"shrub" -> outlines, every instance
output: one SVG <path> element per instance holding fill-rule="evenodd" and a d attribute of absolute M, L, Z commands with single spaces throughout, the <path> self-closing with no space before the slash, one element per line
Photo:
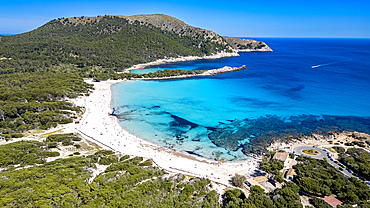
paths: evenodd
<path fill-rule="evenodd" d="M 193 186 L 189 184 L 190 185 L 186 185 L 182 191 L 181 193 L 186 195 L 188 197 L 192 195 L 194 191 L 194 187 Z"/>
<path fill-rule="evenodd" d="M 94 155 L 90 155 L 85 158 L 87 158 L 91 159 L 91 162 L 94 163 L 98 162 L 99 157 Z"/>
<path fill-rule="evenodd" d="M 48 152 L 44 151 L 46 152 L 41 152 L 41 156 L 42 155 L 46 157 L 55 157 L 60 156 L 60 153 L 58 152 Z"/>
<path fill-rule="evenodd" d="M 72 140 L 75 141 L 81 141 L 82 139 L 78 137 L 72 137 Z"/>
<path fill-rule="evenodd" d="M 279 172 L 278 171 L 275 175 L 276 180 L 280 183 L 284 182 L 284 180 L 282 176 L 281 176 Z"/>
<path fill-rule="evenodd" d="M 11 133 L 10 136 L 11 134 L 11 138 L 20 138 L 24 136 L 23 134 L 19 133 Z"/>
<path fill-rule="evenodd" d="M 121 161 L 123 161 L 129 159 L 131 157 L 129 155 L 125 155 L 121 157 L 120 160 Z"/>
<path fill-rule="evenodd" d="M 108 155 L 110 155 L 114 154 L 114 152 L 110 150 L 101 150 L 97 152 L 96 151 L 95 155 L 100 157 Z"/>
<path fill-rule="evenodd" d="M 74 143 L 70 141 L 72 140 L 69 139 L 67 139 L 63 141 L 62 144 L 63 146 L 67 146 L 75 144 Z"/>
<path fill-rule="evenodd" d="M 57 127 L 57 123 L 55 122 L 49 122 L 44 125 L 40 126 L 40 129 L 46 130 L 52 127 L 55 127 L 53 128 Z"/>
<path fill-rule="evenodd" d="M 333 147 L 334 150 L 339 153 L 345 153 L 345 149 L 341 147 Z"/>
<path fill-rule="evenodd" d="M 60 120 L 58 123 L 60 124 L 64 124 L 71 123 L 74 121 L 70 118 L 63 118 L 61 119 Z"/>
<path fill-rule="evenodd" d="M 110 155 L 112 156 L 101 157 L 98 163 L 101 165 L 110 165 L 110 164 L 118 162 L 118 158 L 114 155 Z"/>
<path fill-rule="evenodd" d="M 151 166 L 152 164 L 153 163 L 149 160 L 147 160 L 139 164 L 139 166 Z"/>
<path fill-rule="evenodd" d="M 245 176 L 240 175 L 238 174 L 234 174 L 236 175 L 231 178 L 233 184 L 238 187 L 242 187 L 244 182 L 245 182 L 246 179 Z"/>
<path fill-rule="evenodd" d="M 56 142 L 48 142 L 47 145 L 48 148 L 56 148 L 58 145 L 58 143 Z"/>
<path fill-rule="evenodd" d="M 315 206 L 313 207 L 320 208 L 331 208 L 331 207 L 328 203 L 323 200 L 316 197 L 311 197 L 313 198 L 309 201 Z"/>

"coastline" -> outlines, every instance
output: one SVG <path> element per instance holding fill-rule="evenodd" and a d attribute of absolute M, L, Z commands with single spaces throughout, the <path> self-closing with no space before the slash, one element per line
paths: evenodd
<path fill-rule="evenodd" d="M 80 97 L 74 101 L 74 104 L 85 107 L 85 112 L 79 124 L 68 124 L 69 129 L 66 129 L 65 132 L 70 132 L 79 133 L 83 138 L 99 144 L 104 148 L 112 150 L 118 153 L 143 157 L 151 160 L 159 167 L 169 172 L 208 178 L 213 181 L 227 186 L 231 186 L 230 181 L 232 176 L 236 174 L 248 175 L 252 175 L 258 167 L 259 163 L 257 159 L 253 159 L 235 162 L 221 162 L 192 155 L 156 145 L 140 138 L 132 134 L 120 126 L 117 118 L 108 114 L 112 112 L 111 103 L 111 85 L 121 82 L 111 80 L 99 82 L 92 82 L 92 80 L 84 80 L 88 83 L 93 84 L 95 89 L 88 97 Z"/>
<path fill-rule="evenodd" d="M 232 51 L 234 52 L 228 53 L 224 52 L 220 52 L 216 54 L 207 56 L 208 55 L 200 56 L 185 56 L 183 57 L 181 56 L 177 58 L 170 58 L 160 59 L 152 62 L 140 64 L 138 64 L 126 69 L 122 72 L 116 72 L 119 73 L 130 73 L 130 71 L 135 70 L 141 69 L 145 68 L 149 66 L 158 65 L 169 63 L 182 62 L 199 60 L 204 59 L 216 59 L 230 57 L 240 56 L 238 53 L 239 51 Z M 240 51 L 240 52 L 243 52 L 244 51 Z"/>
<path fill-rule="evenodd" d="M 204 70 L 206 71 L 200 74 L 196 74 L 182 75 L 165 77 L 161 77 L 143 78 L 135 78 L 132 80 L 161 80 L 176 79 L 180 79 L 194 77 L 210 76 L 214 76 L 218 74 L 231 72 L 236 71 L 238 71 L 248 68 L 244 65 L 240 67 L 233 67 L 225 66 L 221 68 L 209 70 Z"/>

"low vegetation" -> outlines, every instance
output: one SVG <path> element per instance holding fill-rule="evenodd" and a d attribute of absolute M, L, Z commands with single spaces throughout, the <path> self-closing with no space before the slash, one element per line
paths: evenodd
<path fill-rule="evenodd" d="M 370 153 L 362 149 L 354 148 L 349 148 L 346 152 L 342 152 L 339 156 L 339 161 L 352 170 L 360 176 L 365 178 L 366 180 L 370 180 Z"/>
<path fill-rule="evenodd" d="M 311 197 L 313 198 L 309 201 L 315 206 L 313 207 L 320 208 L 331 208 L 333 207 L 322 199 L 315 197 Z"/>
<path fill-rule="evenodd" d="M 49 151 L 45 144 L 40 142 L 34 141 L 22 141 L 20 142 L 12 143 L 5 145 L 0 146 L 0 168 L 18 165 L 22 166 L 38 164 L 44 164 L 46 158 L 51 157 L 55 157 L 61 155 L 57 152 Z"/>
<path fill-rule="evenodd" d="M 344 153 L 346 151 L 343 147 L 339 147 L 333 146 L 335 147 L 331 147 L 338 153 Z"/>
<path fill-rule="evenodd" d="M 284 162 L 279 160 L 273 159 L 272 159 L 275 153 L 276 152 L 269 152 L 266 157 L 265 156 L 262 160 L 261 167 L 262 170 L 267 172 L 268 173 L 275 175 L 276 180 L 281 183 L 282 182 L 284 181 L 283 177 L 281 176 L 280 172 L 284 167 Z"/>
<path fill-rule="evenodd" d="M 32 129 L 47 129 L 51 127 L 55 127 L 59 124 L 71 123 L 76 116 L 76 113 L 81 112 L 82 109 L 62 100 L 67 97 L 73 98 L 83 94 L 89 94 L 91 86 L 83 81 L 80 77 L 72 74 L 66 74 L 42 73 L 35 72 L 29 73 L 4 74 L 0 75 L 0 135 L 7 138 L 22 137 L 20 133 Z"/>
<path fill-rule="evenodd" d="M 286 186 L 281 189 L 276 189 L 274 192 L 269 194 L 265 193 L 263 189 L 257 186 L 251 187 L 249 196 L 247 199 L 245 196 L 239 189 L 229 190 L 225 193 L 225 207 L 228 208 L 246 207 L 261 208 L 281 208 L 292 207 L 299 208 L 303 207 L 298 194 L 299 188 L 298 186 L 291 182 L 288 182 Z"/>
<path fill-rule="evenodd" d="M 76 156 L 66 159 L 60 159 L 47 163 L 36 160 L 32 155 L 47 157 L 48 150 L 42 147 L 42 143 L 36 142 L 18 142 L 0 146 L 1 157 L 4 161 L 2 167 L 18 164 L 43 164 L 38 166 L 33 166 L 26 169 L 19 169 L 9 168 L 0 172 L 0 207 L 7 207 L 209 207 L 219 207 L 217 193 L 211 190 L 209 180 L 198 178 L 188 179 L 181 175 L 170 176 L 160 169 L 153 167 L 150 161 L 143 161 L 141 157 L 131 158 L 124 156 L 118 158 L 127 158 L 118 163 L 118 159 L 111 151 L 100 151 L 93 155 L 86 156 Z M 92 172 L 96 167 L 97 162 L 105 158 L 115 156 L 117 159 L 111 161 L 105 172 L 93 178 Z M 10 156 L 14 160 L 10 162 L 2 157 L 13 152 Z"/>
<path fill-rule="evenodd" d="M 246 179 L 245 176 L 240 175 L 238 174 L 234 174 L 236 175 L 231 178 L 232 182 L 234 185 L 234 186 L 239 187 L 243 187 L 243 185 Z"/>
<path fill-rule="evenodd" d="M 297 175 L 295 181 L 301 190 L 307 193 L 321 197 L 328 196 L 332 195 L 332 194 L 336 195 L 338 199 L 348 204 L 366 203 L 370 198 L 370 190 L 368 186 L 364 182 L 357 179 L 353 177 L 348 179 L 340 172 L 332 166 L 325 160 L 319 160 L 313 159 L 306 157 L 299 156 L 296 160 L 300 161 L 297 165 L 293 166 L 296 171 Z"/>

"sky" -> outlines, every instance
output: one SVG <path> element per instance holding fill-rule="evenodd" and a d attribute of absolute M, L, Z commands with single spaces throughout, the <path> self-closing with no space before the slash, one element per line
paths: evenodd
<path fill-rule="evenodd" d="M 289 0 L 285 1 L 271 0 L 238 1 L 234 0 L 209 0 L 204 1 L 198 0 L 166 0 L 152 1 L 142 0 L 130 1 L 108 0 L 104 1 L 92 0 L 87 1 L 71 0 L 0 0 L 0 34 L 17 34 L 27 32 L 37 28 L 51 20 L 64 17 L 110 15 L 122 15 L 127 16 L 139 14 L 166 14 L 179 19 L 190 25 L 214 31 L 220 35 L 234 37 L 298 37 L 321 38 L 370 38 L 370 1 L 360 0 Z"/>

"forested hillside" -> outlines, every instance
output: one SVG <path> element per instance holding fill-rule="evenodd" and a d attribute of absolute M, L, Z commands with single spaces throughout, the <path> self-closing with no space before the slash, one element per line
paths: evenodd
<path fill-rule="evenodd" d="M 107 16 L 92 19 L 81 17 L 77 20 L 73 19 L 54 20 L 35 30 L 24 34 L 2 37 L 0 41 L 0 57 L 12 58 L 1 62 L 2 73 L 10 73 L 6 69 L 14 69 L 10 72 L 25 72 L 39 70 L 55 64 L 68 63 L 77 65 L 81 67 L 88 66 L 99 66 L 121 70 L 135 64 L 147 62 L 167 57 L 173 57 L 189 55 L 199 55 L 215 53 L 225 49 L 229 49 L 228 45 L 221 44 L 202 37 L 180 36 L 173 32 L 163 30 L 150 24 L 143 25 L 138 21 L 131 22 L 127 19 L 113 16 Z"/>

